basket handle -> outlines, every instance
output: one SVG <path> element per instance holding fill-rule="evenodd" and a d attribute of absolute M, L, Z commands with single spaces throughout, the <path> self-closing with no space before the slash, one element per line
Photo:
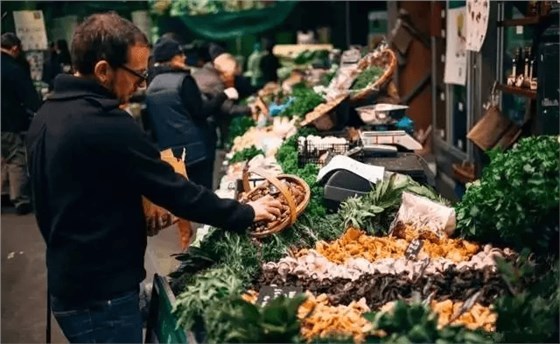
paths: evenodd
<path fill-rule="evenodd" d="M 297 207 L 291 193 L 285 185 L 278 179 L 264 170 L 260 168 L 256 168 L 249 170 L 247 165 L 243 172 L 243 185 L 246 193 L 250 191 L 250 187 L 248 178 L 250 173 L 253 173 L 260 176 L 264 178 L 278 189 L 283 195 L 287 202 L 288 206 L 290 210 L 290 225 L 296 222 L 297 216 Z"/>

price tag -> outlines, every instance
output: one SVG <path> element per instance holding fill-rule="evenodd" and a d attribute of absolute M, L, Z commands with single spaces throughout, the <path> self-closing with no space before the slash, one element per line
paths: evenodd
<path fill-rule="evenodd" d="M 521 25 L 517 26 L 516 27 L 516 34 L 520 35 L 523 34 L 523 26 L 519 26 Z"/>
<path fill-rule="evenodd" d="M 285 287 L 267 286 L 263 286 L 259 291 L 259 296 L 256 303 L 261 306 L 265 306 L 267 304 L 272 300 L 280 296 L 284 296 L 289 298 L 293 298 L 296 295 L 303 292 L 303 289 L 300 287 Z"/>
<path fill-rule="evenodd" d="M 405 257 L 409 260 L 416 260 L 417 257 L 423 245 L 423 241 L 419 239 L 413 239 L 405 251 Z"/>

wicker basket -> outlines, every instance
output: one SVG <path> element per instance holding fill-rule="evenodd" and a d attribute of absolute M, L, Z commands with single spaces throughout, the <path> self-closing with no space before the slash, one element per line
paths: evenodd
<path fill-rule="evenodd" d="M 309 124 L 313 124 L 319 131 L 327 131 L 333 129 L 337 124 L 337 120 L 336 115 L 332 112 L 349 96 L 345 94 L 325 103 L 321 104 L 316 107 L 310 112 L 306 114 L 305 119 L 301 122 L 301 126 L 305 126 Z"/>
<path fill-rule="evenodd" d="M 243 173 L 243 185 L 244 191 L 241 195 L 240 202 L 247 202 L 254 198 L 255 194 L 260 193 L 272 184 L 278 191 L 278 196 L 282 196 L 286 201 L 288 208 L 286 216 L 275 221 L 267 224 L 267 229 L 259 232 L 251 231 L 250 235 L 256 238 L 262 238 L 277 233 L 294 224 L 298 217 L 305 209 L 309 203 L 311 194 L 309 185 L 302 179 L 296 176 L 283 174 L 274 176 L 261 169 L 256 168 L 249 171 L 247 165 Z M 251 190 L 249 182 L 249 174 L 252 173 L 264 178 L 266 181 Z M 291 183 L 296 184 L 303 189 L 303 194 L 296 198 L 285 183 Z"/>
<path fill-rule="evenodd" d="M 391 49 L 387 48 L 378 53 L 379 54 L 373 53 L 367 55 L 360 60 L 357 67 L 362 71 L 372 66 L 379 66 L 385 69 L 384 73 L 376 81 L 372 82 L 366 87 L 360 90 L 354 92 L 350 91 L 350 100 L 352 103 L 365 100 L 385 86 L 391 79 L 398 67 L 398 61 L 396 55 Z"/>

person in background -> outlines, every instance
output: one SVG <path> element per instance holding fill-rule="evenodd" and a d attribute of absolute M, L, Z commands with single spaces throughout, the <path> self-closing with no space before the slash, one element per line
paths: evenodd
<path fill-rule="evenodd" d="M 251 85 L 256 88 L 257 87 L 262 87 L 263 83 L 262 82 L 262 73 L 260 67 L 260 62 L 263 54 L 261 50 L 261 45 L 257 41 L 254 45 L 253 52 L 249 55 L 247 65 L 247 71 L 244 75 L 251 78 Z"/>
<path fill-rule="evenodd" d="M 237 97 L 235 89 L 226 89 L 208 101 L 203 101 L 201 93 L 186 64 L 186 57 L 179 42 L 169 38 L 162 38 L 155 44 L 153 52 L 154 66 L 146 97 L 148 115 L 153 133 L 160 150 L 171 148 L 177 158 L 181 157 L 183 150 L 187 150 L 185 163 L 190 180 L 209 189 L 213 189 L 213 174 L 215 150 L 215 140 L 210 125 L 207 120 L 210 114 L 218 110 L 226 99 Z"/>
<path fill-rule="evenodd" d="M 46 53 L 45 59 L 43 64 L 42 81 L 50 86 L 47 88 L 52 91 L 53 82 L 54 78 L 58 73 L 59 67 L 57 64 L 57 54 L 55 46 L 55 42 L 50 42 L 48 51 Z"/>
<path fill-rule="evenodd" d="M 278 76 L 277 72 L 280 67 L 280 63 L 278 58 L 273 54 L 274 41 L 271 39 L 264 39 L 265 54 L 262 57 L 260 61 L 260 68 L 262 73 L 263 83 L 265 84 L 269 82 L 278 82 Z"/>
<path fill-rule="evenodd" d="M 29 213 L 32 209 L 28 182 L 24 134 L 29 127 L 30 119 L 38 109 L 40 105 L 40 99 L 34 87 L 28 71 L 17 60 L 22 54 L 21 40 L 13 33 L 8 32 L 1 35 L 1 76 L 2 80 L 1 97 L 1 148 L 3 185 L 7 181 L 9 185 L 9 197 L 18 214 L 23 215 Z"/>
<path fill-rule="evenodd" d="M 119 108 L 140 87 L 145 85 L 149 51 L 147 38 L 134 24 L 114 13 L 93 14 L 78 25 L 73 36 L 71 53 L 75 75 L 62 74 L 56 77 L 53 91 L 31 123 L 27 139 L 29 169 L 38 225 L 46 244 L 47 278 L 53 313 L 66 337 L 73 343 L 142 343 L 142 320 L 139 305 L 139 284 L 145 278 L 144 261 L 148 230 L 142 204 L 142 196 L 182 218 L 242 233 L 255 221 L 272 220 L 279 216 L 281 204 L 269 197 L 245 205 L 230 199 L 221 199 L 211 191 L 187 180 L 161 159 L 159 149 L 153 145 L 131 116 Z"/>
<path fill-rule="evenodd" d="M 209 52 L 208 57 L 210 60 L 204 64 L 204 66 L 192 74 L 203 96 L 207 100 L 211 99 L 222 93 L 226 88 L 234 87 L 237 68 L 237 62 L 233 56 L 225 51 L 222 47 L 216 44 L 210 44 L 208 50 Z M 251 107 L 246 105 L 236 104 L 233 98 L 225 101 L 220 108 L 216 112 L 212 114 L 212 121 L 215 127 L 217 127 L 220 134 L 218 147 L 223 147 L 228 133 L 229 123 L 232 117 L 237 116 L 251 115 L 253 111 Z"/>
<path fill-rule="evenodd" d="M 59 39 L 61 40 L 57 40 L 55 47 L 57 53 L 56 56 L 56 61 L 59 68 L 60 73 L 72 73 L 70 52 L 69 50 L 67 41 L 63 39 Z"/>

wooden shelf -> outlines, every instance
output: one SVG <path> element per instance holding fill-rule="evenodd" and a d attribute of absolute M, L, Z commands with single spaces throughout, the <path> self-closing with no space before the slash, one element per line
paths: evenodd
<path fill-rule="evenodd" d="M 537 95 L 536 91 L 524 88 L 521 88 L 509 86 L 502 84 L 497 84 L 496 87 L 498 89 L 505 93 L 507 93 L 525 97 L 532 99 L 536 99 Z"/>
<path fill-rule="evenodd" d="M 553 17 L 550 15 L 543 16 L 537 15 L 539 16 L 529 16 L 521 18 L 512 19 L 508 19 L 498 23 L 499 25 L 504 27 L 523 26 L 535 25 L 540 24 L 540 23 L 551 19 Z"/>

